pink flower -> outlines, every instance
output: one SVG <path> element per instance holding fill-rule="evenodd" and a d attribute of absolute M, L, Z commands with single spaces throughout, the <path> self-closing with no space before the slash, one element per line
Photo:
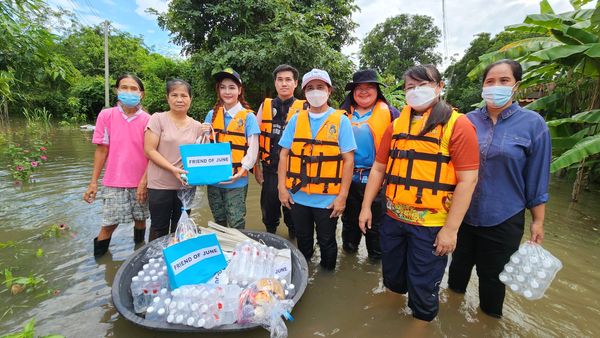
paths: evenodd
<path fill-rule="evenodd" d="M 38 166 L 38 162 L 36 161 L 32 161 L 31 164 L 32 167 L 34 168 Z"/>
<path fill-rule="evenodd" d="M 48 149 L 45 147 L 40 147 L 40 151 L 45 151 Z"/>
<path fill-rule="evenodd" d="M 41 160 L 45 161 L 49 158 L 47 156 L 43 155 L 41 155 L 40 158 Z"/>
<path fill-rule="evenodd" d="M 24 167 L 20 165 L 17 165 L 15 168 L 15 170 L 19 171 L 23 171 L 24 169 Z"/>

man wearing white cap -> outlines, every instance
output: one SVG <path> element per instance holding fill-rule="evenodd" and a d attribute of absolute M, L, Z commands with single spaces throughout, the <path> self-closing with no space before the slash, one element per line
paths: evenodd
<path fill-rule="evenodd" d="M 328 100 L 332 92 L 331 80 L 326 70 L 314 69 L 304 75 L 302 81 L 302 89 L 309 104 L 309 109 L 301 111 L 290 119 L 279 142 L 281 149 L 278 170 L 278 184 L 279 198 L 283 206 L 291 209 L 292 219 L 295 226 L 298 247 L 308 261 L 314 253 L 314 233 L 316 224 L 317 240 L 321 254 L 320 266 L 331 271 L 335 268 L 337 256 L 337 244 L 335 235 L 338 218 L 344 211 L 354 165 L 354 151 L 356 146 L 350 122 L 342 110 L 336 110 L 328 105 Z"/>

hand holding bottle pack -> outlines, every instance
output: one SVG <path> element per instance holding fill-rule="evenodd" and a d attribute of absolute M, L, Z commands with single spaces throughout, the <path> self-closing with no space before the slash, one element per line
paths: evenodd
<path fill-rule="evenodd" d="M 538 244 L 529 241 L 522 244 L 516 252 L 511 257 L 509 262 L 505 265 L 504 269 L 499 275 L 499 279 L 513 291 L 521 295 L 530 300 L 541 299 L 554 278 L 556 274 L 562 267 L 562 263 L 548 251 L 543 248 Z"/>

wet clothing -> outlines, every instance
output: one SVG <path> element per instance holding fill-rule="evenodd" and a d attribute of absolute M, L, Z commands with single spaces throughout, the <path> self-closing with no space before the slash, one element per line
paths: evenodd
<path fill-rule="evenodd" d="M 547 126 L 543 118 L 538 114 L 514 103 L 499 114 L 495 126 L 489 116 L 486 107 L 473 111 L 467 115 L 476 127 L 480 151 L 480 164 L 479 179 L 470 205 L 458 234 L 457 245 L 449 271 L 449 287 L 459 292 L 465 292 L 472 270 L 475 265 L 479 279 L 479 289 L 480 307 L 487 314 L 497 317 L 502 316 L 505 287 L 498 276 L 512 254 L 517 250 L 524 233 L 524 210 L 548 202 L 548 189 L 551 155 L 551 141 Z"/>
<path fill-rule="evenodd" d="M 263 182 L 260 196 L 260 200 L 262 215 L 262 221 L 268 232 L 275 233 L 280 222 L 282 213 L 283 215 L 284 222 L 288 228 L 288 230 L 292 235 L 295 230 L 290 209 L 282 206 L 279 199 L 278 188 L 278 174 L 270 171 L 263 171 L 263 176 L 264 182 Z"/>
<path fill-rule="evenodd" d="M 120 188 L 103 186 L 101 196 L 103 201 L 102 218 L 102 226 L 108 226 L 126 223 L 130 223 L 134 221 L 144 221 L 149 217 L 148 202 L 143 203 L 139 203 L 136 197 L 137 188 Z"/>
<path fill-rule="evenodd" d="M 550 164 L 552 157 L 551 140 L 548 128 L 542 116 L 537 113 L 521 107 L 516 102 L 500 113 L 495 126 L 489 116 L 486 107 L 470 112 L 467 116 L 476 127 L 480 153 L 480 165 L 479 180 L 472 199 L 470 207 L 466 213 L 464 221 L 469 224 L 481 226 L 494 226 L 503 222 L 524 208 L 530 208 L 547 202 L 549 197 L 548 192 L 548 187 L 550 175 Z"/>
<path fill-rule="evenodd" d="M 246 184 L 245 186 L 238 188 L 221 188 L 213 186 L 207 186 L 207 197 L 209 202 L 209 206 L 213 215 L 214 221 L 220 225 L 232 228 L 241 229 L 245 229 L 246 203 L 246 199 L 248 187 Z"/>
<path fill-rule="evenodd" d="M 381 240 L 383 284 L 393 292 L 404 294 L 408 292 L 409 296 L 408 306 L 412 311 L 414 317 L 421 320 L 430 321 L 436 317 L 439 310 L 439 301 L 438 296 L 439 288 L 447 262 L 447 256 L 436 256 L 433 244 L 441 227 L 430 227 L 416 226 L 393 219 L 388 215 L 383 215 L 380 231 Z"/>
<path fill-rule="evenodd" d="M 346 207 L 342 216 L 342 233 L 343 249 L 347 252 L 353 253 L 357 251 L 363 236 L 358 224 L 358 219 L 362 206 L 366 184 L 352 180 L 350 187 L 348 197 L 346 201 Z M 382 190 L 376 196 L 371 206 L 372 218 L 371 229 L 366 228 L 365 242 L 369 258 L 377 259 L 381 258 L 381 252 L 379 236 L 379 230 L 381 219 L 385 212 L 385 197 Z"/>
<path fill-rule="evenodd" d="M 524 232 L 525 210 L 524 209 L 498 225 L 487 227 L 474 226 L 466 223 L 462 224 L 459 230 L 456 249 L 452 255 L 452 260 L 450 266 L 448 283 L 450 289 L 460 293 L 465 293 L 471 276 L 471 272 L 475 265 L 479 281 L 479 289 L 480 307 L 487 314 L 496 317 L 501 317 L 503 313 L 503 303 L 505 295 L 505 285 L 500 281 L 498 276 L 514 252 L 518 250 Z"/>
<path fill-rule="evenodd" d="M 182 203 L 177 194 L 178 190 L 158 189 L 152 189 L 148 188 L 148 199 L 151 218 L 151 240 L 155 238 L 163 236 L 167 234 L 175 232 L 180 217 L 182 212 Z M 191 212 L 188 209 L 188 214 Z"/>
<path fill-rule="evenodd" d="M 338 217 L 334 218 L 330 218 L 332 210 L 305 206 L 298 203 L 292 204 L 291 213 L 294 223 L 296 231 L 297 244 L 298 248 L 309 262 L 314 253 L 314 243 L 315 229 L 321 257 L 320 264 L 324 269 L 332 270 L 335 268 L 337 257 L 337 252 L 336 229 Z"/>

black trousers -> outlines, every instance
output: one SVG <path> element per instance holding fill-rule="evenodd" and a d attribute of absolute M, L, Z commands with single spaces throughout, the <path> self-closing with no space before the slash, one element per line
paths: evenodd
<path fill-rule="evenodd" d="M 148 193 L 149 209 L 151 217 L 150 238 L 151 240 L 165 235 L 170 233 L 175 232 L 181 213 L 182 203 L 177 194 L 177 190 L 148 189 Z M 188 214 L 191 212 L 187 209 Z"/>
<path fill-rule="evenodd" d="M 358 220 L 361 209 L 366 183 L 352 181 L 349 191 L 348 197 L 346 201 L 346 207 L 342 216 L 343 227 L 342 228 L 342 235 L 343 249 L 348 252 L 356 252 L 358 248 L 363 235 L 358 225 Z M 365 239 L 367 250 L 369 257 L 377 259 L 381 257 L 381 249 L 379 235 L 379 230 L 383 214 L 385 210 L 385 198 L 382 190 L 375 197 L 371 207 L 372 217 L 372 222 L 371 229 L 366 229 Z"/>
<path fill-rule="evenodd" d="M 260 197 L 260 201 L 262 213 L 262 220 L 268 232 L 275 233 L 280 222 L 281 214 L 283 213 L 284 221 L 291 233 L 294 232 L 294 227 L 290 209 L 282 206 L 279 199 L 277 186 L 278 184 L 278 178 L 277 174 L 266 169 L 263 173 L 264 182 L 263 183 Z"/>
<path fill-rule="evenodd" d="M 297 246 L 307 260 L 311 259 L 314 253 L 314 233 L 316 228 L 317 242 L 319 246 L 321 257 L 320 265 L 325 269 L 332 270 L 336 267 L 337 252 L 336 229 L 338 217 L 330 218 L 332 210 L 310 207 L 296 203 L 292 205 L 291 214 L 296 230 Z"/>
<path fill-rule="evenodd" d="M 452 255 L 452 260 L 449 270 L 449 288 L 457 292 L 465 293 L 474 265 L 479 279 L 479 289 L 480 307 L 486 314 L 496 317 L 501 317 L 505 292 L 505 286 L 499 279 L 499 274 L 514 252 L 517 251 L 524 232 L 525 209 L 500 224 L 492 227 L 478 227 L 463 223 L 459 229 L 456 249 Z"/>

